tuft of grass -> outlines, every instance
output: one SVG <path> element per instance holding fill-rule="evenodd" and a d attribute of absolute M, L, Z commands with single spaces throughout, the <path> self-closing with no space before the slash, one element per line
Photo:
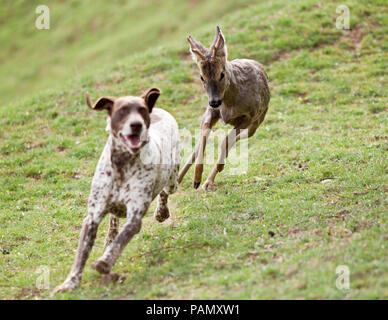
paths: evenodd
<path fill-rule="evenodd" d="M 93 172 L 106 139 L 104 114 L 88 110 L 84 103 L 84 94 L 87 90 L 91 96 L 137 94 L 152 86 L 159 86 L 163 92 L 157 105 L 174 114 L 181 128 L 196 132 L 206 98 L 198 80 L 198 70 L 188 55 L 185 34 L 189 31 L 205 43 L 212 41 L 215 25 L 220 24 L 226 36 L 230 58 L 248 57 L 263 62 L 269 75 L 272 94 L 269 111 L 263 125 L 249 141 L 249 171 L 245 174 L 233 175 L 229 164 L 216 178 L 217 190 L 209 193 L 192 189 L 192 170 L 185 178 L 177 193 L 171 197 L 172 220 L 162 225 L 154 221 L 150 212 L 144 219 L 142 230 L 129 244 L 113 269 L 126 278 L 121 283 L 105 285 L 89 265 L 103 252 L 103 241 L 108 227 L 106 218 L 100 227 L 97 241 L 85 269 L 81 287 L 76 291 L 59 295 L 58 299 L 325 299 L 388 299 L 387 160 L 388 142 L 386 56 L 388 19 L 383 1 L 347 1 L 351 14 L 351 31 L 335 29 L 337 1 L 277 1 L 269 2 L 232 1 L 224 7 L 218 2 L 158 2 L 157 11 L 149 3 L 112 1 L 111 7 L 75 1 L 55 4 L 52 13 L 64 18 L 55 23 L 68 27 L 70 16 L 59 14 L 73 12 L 75 21 L 85 13 L 84 34 L 71 45 L 66 42 L 56 45 L 72 53 L 56 56 L 60 65 L 94 63 L 100 68 L 86 71 L 64 84 L 73 72 L 49 70 L 50 80 L 34 77 L 20 87 L 23 92 L 33 92 L 27 87 L 46 88 L 52 77 L 57 79 L 56 87 L 16 100 L 15 91 L 9 93 L 10 103 L 0 107 L 0 249 L 0 297 L 4 299 L 46 299 L 51 291 L 36 289 L 42 265 L 49 269 L 50 289 L 64 280 L 73 262 Z M 185 12 L 185 21 L 162 35 L 145 37 L 151 20 L 175 22 Z M 138 45 L 135 40 L 144 36 L 143 50 L 124 57 L 117 39 L 131 28 L 139 31 L 128 37 L 128 46 Z M 350 290 L 339 290 L 336 286 L 336 267 L 344 264 L 350 269 Z M 125 13 L 131 5 L 150 13 L 143 26 L 137 26 Z M 15 2 L 14 24 L 22 29 L 22 19 L 33 5 L 20 11 L 24 2 Z M 30 33 L 31 40 L 20 39 L 27 49 L 37 45 L 39 35 Z M 59 42 L 66 38 L 54 23 L 51 37 Z M 93 16 L 103 26 L 95 36 L 89 24 Z M 16 55 L 5 65 L 10 71 L 21 57 Z M 3 27 L 0 39 L 11 30 Z M 214 10 L 225 10 L 214 19 Z M 31 62 L 31 70 L 36 67 L 38 58 Z M 105 43 L 113 49 L 107 55 Z M 212 167 L 206 164 L 205 177 Z M 189 5 L 194 6 L 189 15 L 186 11 Z M 114 16 L 108 21 L 104 18 L 113 12 Z M 101 53 L 92 58 L 93 51 Z"/>

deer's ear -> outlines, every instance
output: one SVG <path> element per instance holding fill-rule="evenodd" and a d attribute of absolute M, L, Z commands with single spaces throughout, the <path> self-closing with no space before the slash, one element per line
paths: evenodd
<path fill-rule="evenodd" d="M 86 102 L 87 104 L 91 109 L 100 111 L 101 110 L 107 110 L 109 114 L 110 115 L 112 111 L 115 98 L 109 97 L 101 97 L 96 101 L 94 105 L 91 104 L 88 93 L 87 95 L 86 93 Z"/>
<path fill-rule="evenodd" d="M 190 35 L 187 38 L 188 41 L 190 46 L 190 51 L 195 61 L 198 62 L 201 60 L 206 60 L 207 50 L 200 42 L 196 40 Z"/>
<path fill-rule="evenodd" d="M 161 90 L 157 88 L 152 88 L 150 89 L 141 96 L 144 98 L 144 99 L 149 111 L 150 114 L 157 100 L 161 93 Z"/>

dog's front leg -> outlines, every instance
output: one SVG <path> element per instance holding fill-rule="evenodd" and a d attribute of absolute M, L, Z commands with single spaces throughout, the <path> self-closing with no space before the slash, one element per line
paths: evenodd
<path fill-rule="evenodd" d="M 94 179 L 92 185 L 92 190 L 89 197 L 88 210 L 87 217 L 84 219 L 81 232 L 77 251 L 74 263 L 71 271 L 65 281 L 60 285 L 56 287 L 52 293 L 52 296 L 57 293 L 75 289 L 78 287 L 82 277 L 82 272 L 96 237 L 98 226 L 105 215 L 109 193 L 103 190 L 110 190 L 110 182 L 103 181 L 102 185 L 99 180 L 97 175 L 97 179 Z"/>
<path fill-rule="evenodd" d="M 98 226 L 103 216 L 101 213 L 100 215 L 90 212 L 84 220 L 78 246 L 76 257 L 71 272 L 63 283 L 55 288 L 52 295 L 62 292 L 76 289 L 78 287 L 82 277 L 82 272 L 86 262 L 95 240 L 97 232 Z"/>
<path fill-rule="evenodd" d="M 133 237 L 136 234 L 140 231 L 141 227 L 141 220 L 144 215 L 147 211 L 150 201 L 141 205 L 141 207 L 133 208 L 133 206 L 127 206 L 127 222 L 123 226 L 119 233 L 106 249 L 103 255 L 91 265 L 97 271 L 102 274 L 109 274 L 113 266 L 121 254 L 125 247 Z"/>

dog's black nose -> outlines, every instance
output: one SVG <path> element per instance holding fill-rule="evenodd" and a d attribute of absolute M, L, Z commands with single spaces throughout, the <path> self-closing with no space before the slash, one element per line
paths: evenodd
<path fill-rule="evenodd" d="M 222 102 L 221 100 L 211 100 L 210 102 L 209 100 L 209 105 L 214 108 L 216 108 L 220 106 Z"/>
<path fill-rule="evenodd" d="M 135 121 L 131 123 L 130 124 L 130 128 L 132 129 L 132 133 L 139 133 L 141 131 L 142 127 L 142 123 L 139 121 Z"/>

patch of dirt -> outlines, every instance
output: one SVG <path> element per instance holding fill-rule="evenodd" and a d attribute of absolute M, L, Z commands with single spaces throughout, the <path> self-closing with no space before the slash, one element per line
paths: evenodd
<path fill-rule="evenodd" d="M 122 76 L 118 76 L 114 78 L 113 81 L 115 83 L 121 83 L 124 79 L 124 77 Z"/>
<path fill-rule="evenodd" d="M 282 61 L 287 59 L 291 56 L 291 52 L 287 51 L 278 51 L 273 57 L 271 62 L 273 62 Z"/>
<path fill-rule="evenodd" d="M 293 94 L 298 97 L 304 97 L 308 94 L 305 92 L 294 92 Z"/>
<path fill-rule="evenodd" d="M 357 25 L 355 28 L 348 31 L 348 37 L 350 38 L 353 45 L 357 45 L 358 43 L 362 41 L 364 35 L 362 30 L 361 26 Z"/>
<path fill-rule="evenodd" d="M 39 290 L 36 288 L 32 288 L 23 287 L 15 297 L 17 299 L 29 299 L 33 298 L 38 299 L 40 298 L 41 290 Z"/>
<path fill-rule="evenodd" d="M 357 57 L 358 56 L 360 55 L 361 46 L 361 42 L 364 36 L 365 35 L 361 26 L 362 25 L 358 25 L 354 28 L 349 30 L 344 30 L 340 40 L 344 40 L 349 39 L 352 47 L 355 51 Z"/>
<path fill-rule="evenodd" d="M 189 0 L 188 2 L 192 8 L 194 8 L 198 6 L 199 1 L 197 0 Z"/>
<path fill-rule="evenodd" d="M 192 57 L 190 51 L 188 50 L 186 51 L 182 51 L 178 53 L 179 57 L 183 60 L 186 61 L 190 61 L 190 62 L 192 61 Z"/>
<path fill-rule="evenodd" d="M 372 140 L 376 140 L 377 141 L 381 140 L 388 141 L 388 136 L 375 135 Z"/>
<path fill-rule="evenodd" d="M 289 229 L 287 232 L 288 235 L 298 235 L 298 234 L 307 230 L 306 228 L 297 228 L 293 229 Z"/>

